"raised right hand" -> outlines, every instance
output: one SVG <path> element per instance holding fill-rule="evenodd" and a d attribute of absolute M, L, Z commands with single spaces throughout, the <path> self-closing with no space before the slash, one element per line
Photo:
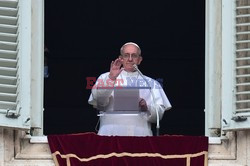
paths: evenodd
<path fill-rule="evenodd" d="M 120 58 L 115 59 L 117 60 L 111 62 L 110 68 L 110 72 L 109 77 L 110 79 L 115 80 L 124 68 L 122 68 L 122 61 L 124 61 Z"/>

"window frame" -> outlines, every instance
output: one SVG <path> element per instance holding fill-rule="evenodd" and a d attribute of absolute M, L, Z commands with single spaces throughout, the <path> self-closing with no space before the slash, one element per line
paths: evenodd
<path fill-rule="evenodd" d="M 221 54 L 222 50 L 221 49 L 222 42 L 221 35 L 221 24 L 218 24 L 215 20 L 221 22 L 221 16 L 220 14 L 222 6 L 221 1 L 215 0 L 206 0 L 206 67 L 206 98 L 206 110 L 205 108 L 206 115 L 206 135 L 209 136 L 209 147 L 210 151 L 209 153 L 210 159 L 236 159 L 236 139 L 235 134 L 230 132 L 224 138 L 220 132 L 221 128 L 221 98 L 223 94 L 220 90 L 221 85 L 224 83 L 221 79 L 222 69 L 219 65 L 222 63 L 222 59 L 218 62 L 216 60 L 217 57 L 222 58 Z M 16 139 L 15 146 L 16 152 L 19 154 L 14 158 L 19 159 L 25 159 L 29 158 L 39 159 L 37 158 L 52 159 L 49 157 L 50 153 L 48 147 L 47 136 L 42 136 L 41 129 L 39 134 L 35 136 L 24 135 L 26 134 L 22 131 L 16 131 L 15 133 Z M 33 90 L 38 87 L 42 87 L 43 77 L 41 80 L 41 75 L 36 77 L 34 75 L 35 72 L 32 72 L 32 78 L 37 80 L 32 84 L 32 97 L 37 96 L 38 94 L 38 98 L 32 101 L 32 106 L 37 102 L 41 105 L 43 104 L 41 99 L 43 95 L 43 88 L 36 91 L 37 90 Z M 40 151 L 32 156 L 28 157 L 26 154 L 22 154 L 21 149 L 20 151 L 21 145 L 28 149 L 31 147 L 30 144 L 33 146 L 40 146 L 46 154 L 39 155 Z M 40 47 L 32 49 L 32 56 L 36 55 L 36 51 L 40 52 L 41 57 L 35 60 L 38 63 L 43 62 L 43 59 L 41 46 L 44 43 L 39 43 Z M 223 138 L 228 140 L 230 147 L 225 149 Z M 37 42 L 43 42 L 43 36 L 39 38 L 31 38 Z M 43 31 L 37 27 L 32 27 L 37 30 L 32 32 L 40 31 L 41 35 Z M 32 67 L 43 68 L 43 66 L 37 66 L 32 63 Z M 214 119 L 214 116 L 219 117 L 219 118 Z M 39 3 L 38 1 L 34 2 L 32 3 Z M 35 107 L 31 109 L 34 111 Z M 217 62 L 216 66 L 214 62 Z M 39 80 L 41 81 L 39 84 Z"/>
<path fill-rule="evenodd" d="M 205 53 L 205 135 L 211 137 L 220 137 L 221 135 L 221 95 L 221 91 L 220 89 L 222 84 L 221 79 L 221 64 L 222 59 L 221 54 L 222 50 L 221 43 L 222 38 L 221 34 L 222 32 L 222 28 L 220 23 L 222 20 L 221 9 L 222 5 L 220 1 L 216 0 L 206 0 L 206 21 L 205 48 L 206 52 Z"/>
<path fill-rule="evenodd" d="M 32 80 L 31 85 L 31 101 L 32 99 L 31 108 L 31 127 L 34 129 L 38 129 L 40 130 L 35 130 L 34 134 L 37 135 L 43 135 L 43 114 L 44 106 L 43 102 L 44 88 L 44 0 L 35 1 L 33 0 L 31 1 L 32 11 L 32 23 L 31 27 L 32 33 L 37 35 L 32 35 L 32 47 L 31 51 L 32 57 L 32 65 L 31 76 Z"/>
<path fill-rule="evenodd" d="M 225 62 L 226 55 L 224 41 L 230 42 L 231 40 L 224 38 L 229 35 L 224 31 L 225 19 L 225 14 L 232 13 L 230 6 L 235 0 L 206 0 L 206 22 L 205 57 L 206 55 L 205 62 L 205 135 L 209 137 L 209 160 L 237 160 L 237 147 L 236 132 L 224 132 L 222 129 L 222 117 L 226 112 L 225 107 L 227 103 L 223 102 L 224 100 L 228 100 L 228 98 L 233 98 L 233 91 L 227 92 L 227 88 L 233 88 L 230 86 L 226 86 L 229 80 L 231 85 L 232 85 L 233 80 L 231 67 L 231 69 L 226 67 L 227 63 L 232 63 L 232 61 L 228 60 Z M 225 72 L 227 75 L 225 78 Z M 228 24 L 231 25 L 232 23 Z"/>

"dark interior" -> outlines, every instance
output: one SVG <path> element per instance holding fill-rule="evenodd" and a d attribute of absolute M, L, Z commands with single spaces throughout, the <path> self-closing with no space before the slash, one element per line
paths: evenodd
<path fill-rule="evenodd" d="M 149 77 L 162 80 L 164 89 L 173 107 L 171 110 L 166 112 L 160 124 L 161 125 L 160 134 L 204 135 L 205 127 L 205 112 L 204 114 L 205 97 L 205 0 L 189 0 L 167 1 L 163 0 L 149 1 L 116 1 L 108 0 L 104 1 L 94 0 L 90 1 L 84 0 L 76 0 L 72 1 L 60 0 L 45 0 L 45 45 L 49 48 L 49 53 L 45 55 L 48 60 L 49 77 L 44 79 L 44 132 L 46 135 L 51 134 L 62 134 L 71 133 L 94 132 L 97 121 L 97 111 L 90 106 L 87 102 L 91 91 L 86 88 L 86 77 L 97 77 L 101 74 L 108 71 L 111 61 L 115 59 L 119 54 L 119 50 L 122 44 L 129 41 L 136 42 L 142 49 L 143 62 L 139 67 L 142 72 Z"/>

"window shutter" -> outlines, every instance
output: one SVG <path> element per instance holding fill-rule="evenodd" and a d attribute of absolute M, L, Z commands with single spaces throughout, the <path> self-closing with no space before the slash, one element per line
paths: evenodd
<path fill-rule="evenodd" d="M 231 93 L 229 96 L 226 96 L 226 92 L 224 92 L 225 96 L 222 102 L 224 102 L 223 117 L 222 121 L 224 130 L 235 130 L 250 129 L 250 1 L 246 0 L 232 0 L 231 2 L 227 2 L 224 0 L 224 9 L 225 11 L 223 17 L 227 20 L 231 20 L 232 24 L 226 24 L 226 22 L 223 22 L 224 25 L 222 31 L 229 32 L 228 34 L 224 33 L 224 35 L 231 35 L 231 40 L 226 41 L 226 37 L 224 37 L 226 43 L 223 49 L 227 49 L 231 51 L 228 55 L 226 50 L 224 56 L 225 61 L 224 66 L 224 73 L 228 73 L 223 77 L 233 78 L 231 82 L 224 79 L 222 86 L 225 86 L 224 91 L 229 91 L 228 94 Z M 231 85 L 231 89 L 226 87 Z M 230 66 L 230 67 L 226 69 L 226 66 Z M 228 69 L 233 71 L 231 73 Z M 228 59 L 230 59 L 230 63 Z"/>
<path fill-rule="evenodd" d="M 31 10 L 30 0 L 0 0 L 0 126 L 7 127 L 25 129 L 30 129 L 30 97 L 31 99 L 30 90 L 30 81 L 31 83 L 30 74 L 31 57 L 30 50 L 31 44 L 30 40 L 31 32 L 30 26 Z M 26 8 L 22 10 L 24 6 Z"/>

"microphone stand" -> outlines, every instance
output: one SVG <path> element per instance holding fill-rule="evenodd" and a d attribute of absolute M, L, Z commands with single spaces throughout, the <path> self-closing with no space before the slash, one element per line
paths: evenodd
<path fill-rule="evenodd" d="M 141 76 L 146 82 L 146 83 L 150 88 L 150 92 L 152 96 L 153 100 L 153 103 L 156 110 L 157 123 L 156 128 L 156 136 L 159 136 L 160 125 L 159 122 L 159 114 L 158 110 L 156 106 L 155 97 L 154 93 L 152 93 L 152 90 L 150 85 L 146 78 L 144 76 L 138 68 L 136 64 L 133 65 L 133 66 L 135 70 L 139 71 L 138 72 Z"/>

